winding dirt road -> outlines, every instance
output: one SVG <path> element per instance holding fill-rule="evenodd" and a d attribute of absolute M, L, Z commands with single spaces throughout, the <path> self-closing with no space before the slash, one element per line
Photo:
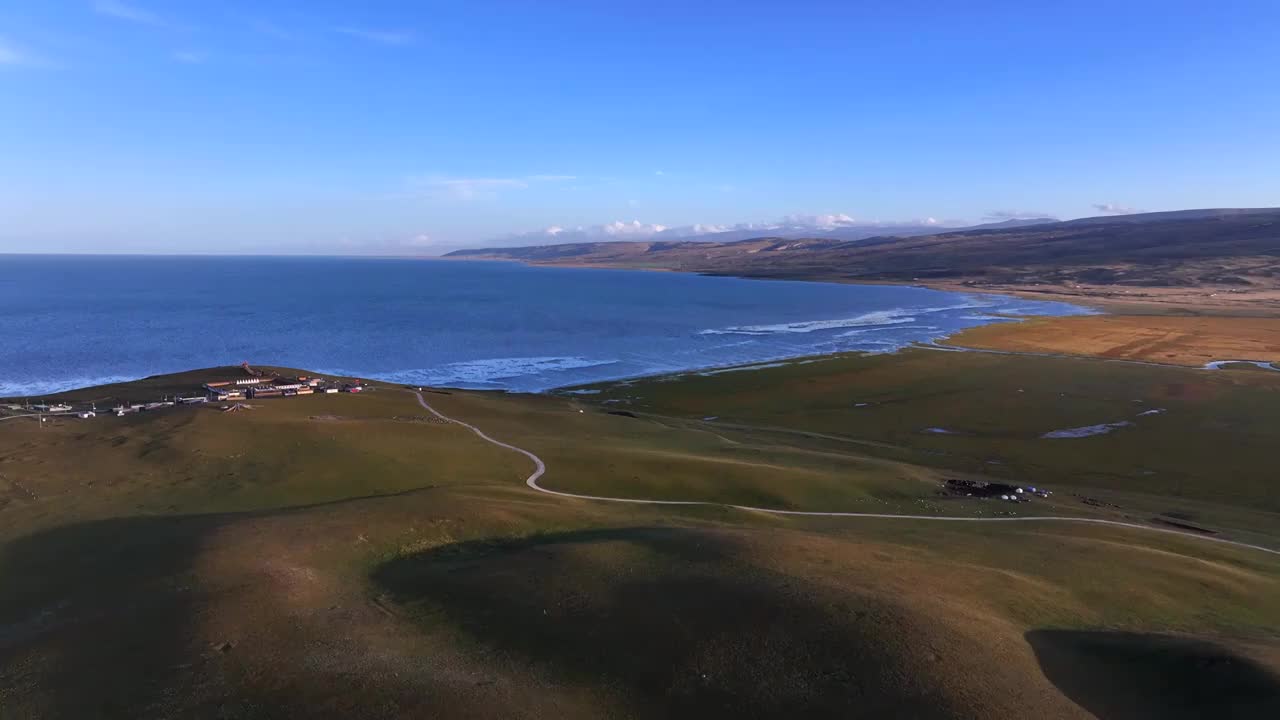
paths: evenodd
<path fill-rule="evenodd" d="M 443 421 L 465 427 L 485 441 L 502 448 L 524 455 L 534 463 L 535 469 L 526 479 L 526 486 L 538 492 L 569 498 L 596 501 L 652 505 L 697 506 L 726 507 L 747 512 L 794 516 L 833 517 L 958 522 L 1057 522 L 1098 524 L 1175 535 L 1191 539 L 1254 550 L 1280 556 L 1280 551 L 1262 546 L 1147 525 L 1095 518 L 1044 516 L 1025 516 L 986 518 L 925 515 L 783 510 L 701 501 L 660 500 L 595 496 L 551 490 L 538 485 L 538 480 L 546 473 L 546 466 L 542 459 L 528 450 L 494 439 L 476 426 L 443 414 L 427 403 L 421 392 L 411 391 L 424 409 Z"/>

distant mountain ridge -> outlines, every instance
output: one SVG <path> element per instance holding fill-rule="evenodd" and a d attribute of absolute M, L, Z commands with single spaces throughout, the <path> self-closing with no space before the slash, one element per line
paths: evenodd
<path fill-rule="evenodd" d="M 907 237 L 962 230 L 1026 226 L 1058 222 L 1054 217 L 1018 218 L 978 225 L 945 225 L 936 221 L 884 222 L 860 222 L 843 214 L 806 217 L 788 217 L 776 223 L 761 225 L 745 224 L 729 228 L 701 225 L 674 227 L 618 222 L 591 227 L 566 228 L 554 227 L 538 232 L 513 235 L 500 241 L 500 248 L 611 242 L 676 242 L 689 241 L 726 243 L 765 237 L 798 239 L 820 237 L 826 239 L 852 241 L 888 235 Z M 464 249 L 463 254 L 476 252 Z"/>
<path fill-rule="evenodd" d="M 446 257 L 520 260 L 533 263 L 660 269 L 752 277 L 860 281 L 938 281 L 954 284 L 1020 287 L 1097 285 L 1160 288 L 1225 287 L 1232 291 L 1280 289 L 1280 208 L 1207 209 L 1084 218 L 1070 221 L 1020 220 L 920 234 L 885 233 L 866 237 L 758 237 L 725 241 L 703 240 L 596 242 L 456 251 Z"/>
<path fill-rule="evenodd" d="M 1027 227 L 1061 222 L 1058 219 L 1049 217 L 1040 217 L 1038 218 L 1014 218 L 1002 221 L 983 224 L 957 229 L 970 230 L 978 230 L 997 229 Z"/>

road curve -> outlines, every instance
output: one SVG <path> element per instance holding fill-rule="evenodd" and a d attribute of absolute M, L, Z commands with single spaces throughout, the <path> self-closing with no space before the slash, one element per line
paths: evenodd
<path fill-rule="evenodd" d="M 742 511 L 792 516 L 834 517 L 959 522 L 1057 522 L 1098 524 L 1175 535 L 1192 539 L 1259 551 L 1280 556 L 1280 551 L 1257 545 L 1141 524 L 1095 518 L 1044 516 L 1025 516 L 984 518 L 925 515 L 783 510 L 703 501 L 662 500 L 608 497 L 579 494 L 552 490 L 540 486 L 537 481 L 546 473 L 546 466 L 542 459 L 528 450 L 494 439 L 476 426 L 445 415 L 427 403 L 421 392 L 411 391 L 421 406 L 441 420 L 464 427 L 491 444 L 522 454 L 534 463 L 535 469 L 526 479 L 526 486 L 538 492 L 563 497 L 583 500 L 650 505 L 699 506 L 726 507 Z"/>

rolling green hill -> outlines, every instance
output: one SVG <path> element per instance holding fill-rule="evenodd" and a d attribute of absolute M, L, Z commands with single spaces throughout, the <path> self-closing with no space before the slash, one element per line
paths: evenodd
<path fill-rule="evenodd" d="M 878 716 L 1023 718 L 1275 716 L 1280 690 L 1280 556 L 1204 538 L 1280 545 L 1266 450 L 1279 375 L 1136 368 L 1103 363 L 917 351 L 898 357 L 845 357 L 762 370 L 612 384 L 594 395 L 530 396 L 458 391 L 425 392 L 432 407 L 545 460 L 542 488 L 623 498 L 701 500 L 705 506 L 591 501 L 537 492 L 525 484 L 531 460 L 424 411 L 410 391 L 379 383 L 366 393 L 265 400 L 230 414 L 215 406 L 182 407 L 120 418 L 18 418 L 0 423 L 0 707 L 14 717 L 713 717 Z M 1058 522 L 959 522 L 772 514 L 723 504 L 812 511 L 843 510 L 980 518 L 1036 514 L 1130 522 L 1180 533 Z M 1019 507 L 946 492 L 947 479 L 1044 481 L 1056 494 Z M 1135 393 L 1169 411 L 1124 433 L 1067 441 L 1037 439 L 1040 431 L 1133 414 Z M 77 397 L 142 396 L 191 381 L 190 374 L 71 394 Z M 1193 463 L 1197 442 L 1235 449 Z M 936 424 L 957 434 L 921 432 Z"/>

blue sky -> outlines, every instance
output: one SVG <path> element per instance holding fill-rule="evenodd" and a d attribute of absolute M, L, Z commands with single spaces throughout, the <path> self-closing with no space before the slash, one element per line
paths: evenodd
<path fill-rule="evenodd" d="M 33 0 L 0 3 L 0 252 L 431 253 L 551 226 L 587 227 L 620 221 L 668 225 L 770 223 L 786 216 L 844 213 L 860 220 L 901 221 L 925 218 L 974 222 L 1023 213 L 1073 217 L 1099 214 L 1099 206 L 1148 210 L 1280 205 L 1280 3 L 1273 2 L 1006 2 L 717 2 L 576 2 L 161 2 L 157 0 Z"/>

